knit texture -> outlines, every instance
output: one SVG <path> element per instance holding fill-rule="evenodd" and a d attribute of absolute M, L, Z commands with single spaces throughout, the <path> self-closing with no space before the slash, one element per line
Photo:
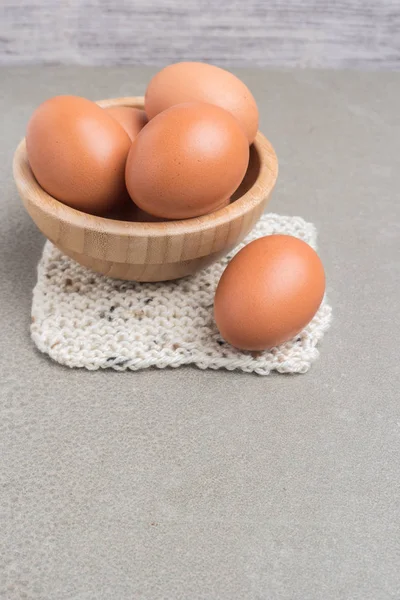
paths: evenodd
<path fill-rule="evenodd" d="M 269 351 L 259 352 L 242 352 L 232 347 L 221 338 L 213 318 L 213 300 L 218 281 L 229 260 L 247 243 L 262 236 L 279 233 L 297 236 L 316 249 L 316 231 L 314 225 L 298 217 L 288 217 L 269 214 L 263 216 L 244 242 L 238 246 L 226 257 L 193 276 L 176 281 L 157 283 L 137 283 L 111 279 L 88 270 L 64 255 L 47 241 L 38 268 L 38 280 L 33 293 L 31 334 L 36 347 L 56 361 L 70 367 L 83 367 L 87 369 L 112 368 L 116 370 L 136 370 L 152 367 L 162 368 L 193 364 L 200 368 L 238 370 L 266 375 L 275 370 L 284 373 L 305 373 L 318 355 L 317 345 L 330 325 L 331 309 L 325 300 L 309 325 L 293 339 Z"/>

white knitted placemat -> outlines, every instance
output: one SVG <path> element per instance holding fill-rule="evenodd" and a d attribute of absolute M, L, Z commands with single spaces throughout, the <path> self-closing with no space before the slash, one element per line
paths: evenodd
<path fill-rule="evenodd" d="M 284 373 L 305 373 L 318 355 L 317 345 L 330 325 L 331 309 L 325 300 L 311 323 L 292 340 L 270 351 L 260 352 L 241 352 L 223 341 L 213 320 L 213 303 L 215 290 L 220 277 L 229 260 L 249 241 L 268 234 L 281 233 L 295 235 L 316 248 L 316 231 L 314 225 L 300 218 L 268 214 L 263 216 L 248 237 L 226 257 L 193 276 L 176 281 L 157 283 L 139 283 L 116 280 L 99 275 L 79 265 L 56 249 L 50 242 L 46 242 L 38 268 L 38 280 L 33 293 L 31 334 L 36 347 L 56 361 L 70 367 L 84 367 L 88 369 L 111 368 L 118 370 L 136 370 L 154 366 L 160 368 L 194 364 L 200 368 L 238 370 L 266 375 L 274 370 Z"/>

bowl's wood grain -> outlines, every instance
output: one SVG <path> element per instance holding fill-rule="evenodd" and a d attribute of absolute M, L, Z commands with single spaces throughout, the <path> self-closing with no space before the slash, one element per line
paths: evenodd
<path fill-rule="evenodd" d="M 234 196 L 234 202 L 211 214 L 187 220 L 149 223 L 123 221 L 90 215 L 68 207 L 46 193 L 38 184 L 30 168 L 27 156 L 25 138 L 18 146 L 14 156 L 14 178 L 25 208 L 44 235 L 66 254 L 80 263 L 98 272 L 117 278 L 140 281 L 158 281 L 177 278 L 193 273 L 216 260 L 238 244 L 252 228 L 263 212 L 276 181 L 278 169 L 277 159 L 271 144 L 259 131 L 251 150 L 249 167 L 244 180 Z M 143 108 L 143 97 L 135 97 L 99 101 L 100 106 L 123 105 Z"/>

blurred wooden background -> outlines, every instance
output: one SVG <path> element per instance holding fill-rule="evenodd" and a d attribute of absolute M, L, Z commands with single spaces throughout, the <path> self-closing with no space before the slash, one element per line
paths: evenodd
<path fill-rule="evenodd" d="M 33 63 L 106 65 L 115 64 L 137 64 L 160 65 L 179 60 L 190 59 L 215 62 L 223 66 L 266 66 L 393 69 L 400 69 L 400 0 L 130 0 L 0 0 L 0 64 L 16 65 Z"/>

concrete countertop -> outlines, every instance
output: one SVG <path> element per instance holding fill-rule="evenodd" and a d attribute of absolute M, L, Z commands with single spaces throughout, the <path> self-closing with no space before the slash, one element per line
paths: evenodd
<path fill-rule="evenodd" d="M 0 597 L 8 599 L 75 600 L 188 599 L 377 600 L 400 597 L 399 479 L 400 475 L 400 401 L 399 382 L 400 218 L 400 74 L 379 73 L 288 71 L 243 71 L 238 73 L 253 91 L 261 111 L 261 129 L 274 143 L 280 162 L 279 180 L 269 210 L 303 217 L 318 225 L 320 253 L 326 267 L 329 299 L 334 309 L 334 324 L 322 343 L 320 359 L 306 375 L 262 377 L 228 372 L 203 372 L 194 368 L 118 373 L 109 371 L 91 372 L 60 367 L 35 350 L 29 338 L 31 293 L 44 240 L 20 204 L 11 173 L 12 155 L 33 109 L 47 97 L 61 93 L 79 94 L 94 99 L 143 93 L 152 69 L 36 68 L 0 69 L 0 179 L 0 309 L 0 500 L 3 515 L 0 531 Z"/>

